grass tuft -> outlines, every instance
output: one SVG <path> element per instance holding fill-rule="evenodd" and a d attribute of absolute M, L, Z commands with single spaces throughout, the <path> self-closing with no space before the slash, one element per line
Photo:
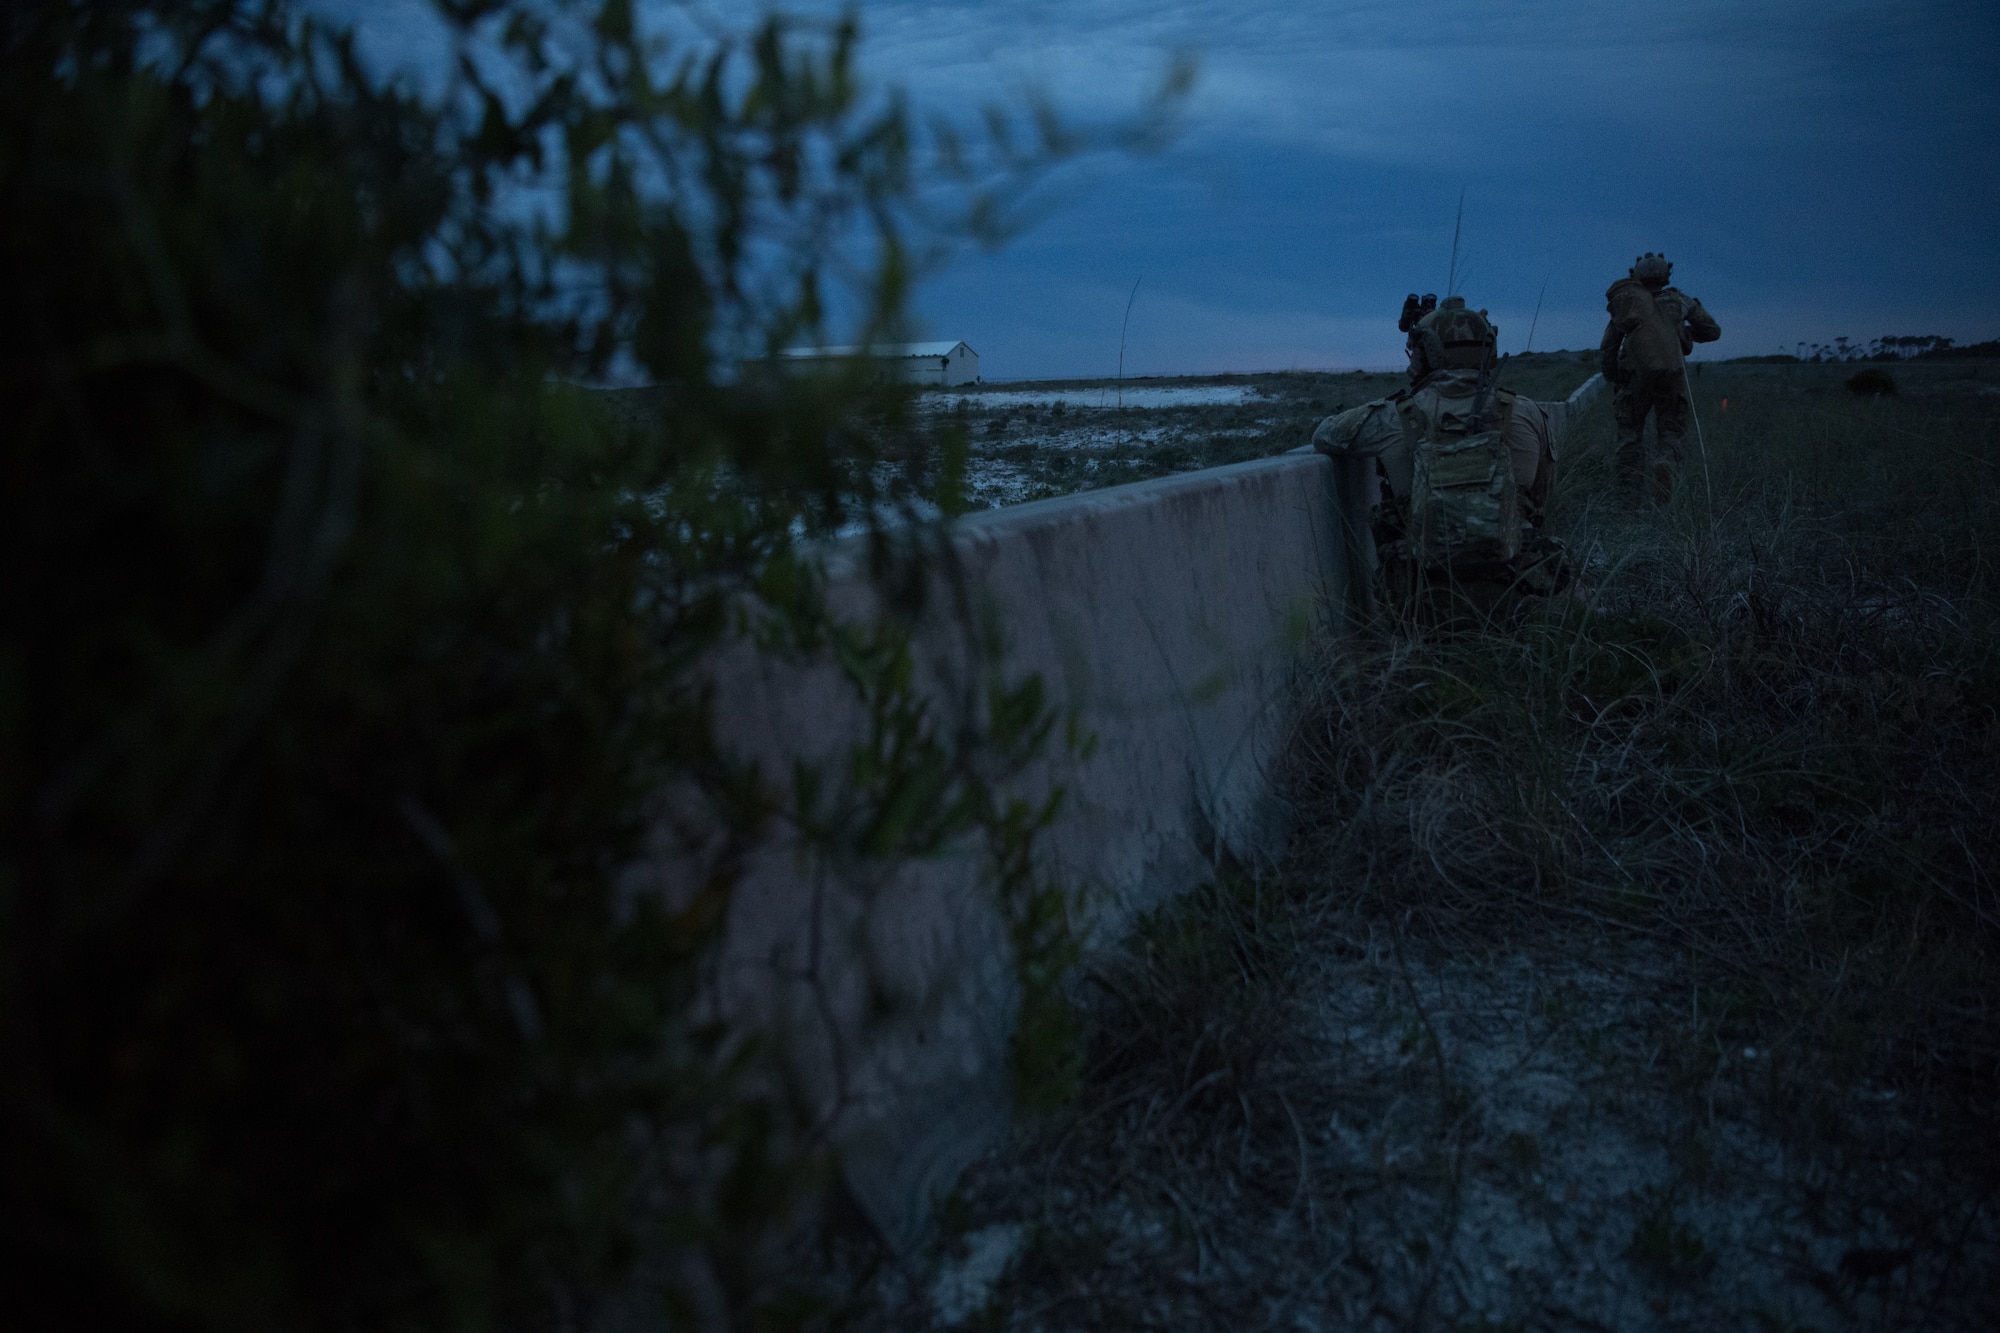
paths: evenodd
<path fill-rule="evenodd" d="M 1986 547 L 2000 524 L 2000 452 L 1990 395 L 1948 389 L 1897 402 L 1822 399 L 1813 384 L 1744 373 L 1709 375 L 1699 402 L 1716 505 L 1687 477 L 1671 506 L 1632 508 L 1612 498 L 1602 451 L 1567 460 L 1555 508 L 1582 569 L 1578 595 L 1546 604 L 1515 629 L 1407 635 L 1345 644 L 1324 659 L 1298 737 L 1293 793 L 1308 816 L 1299 858 L 1330 884 L 1361 882 L 1373 903 L 1469 936 L 1532 914 L 1609 922 L 1668 940 L 1750 998 L 1746 1012 L 1780 1031 L 1781 1062 L 1795 1084 L 1845 1083 L 1867 1071 L 1969 1089 L 2000 1077 L 2000 914 L 1991 868 L 2000 862 L 2000 832 L 1987 814 L 2000 785 L 2000 625 Z"/>
<path fill-rule="evenodd" d="M 1895 379 L 1887 372 L 1877 369 L 1865 369 L 1846 380 L 1845 384 L 1849 391 L 1858 396 L 1884 396 L 1897 394 L 1898 388 Z"/>

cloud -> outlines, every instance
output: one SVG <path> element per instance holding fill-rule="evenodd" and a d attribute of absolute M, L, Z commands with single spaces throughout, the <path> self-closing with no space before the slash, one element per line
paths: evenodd
<path fill-rule="evenodd" d="M 1040 319 L 1012 353 L 1004 330 L 989 338 L 988 363 L 1042 364 L 1066 320 L 1087 324 L 1109 300 L 1076 281 L 1107 267 L 1148 274 L 1147 289 L 1188 301 L 1174 361 L 1238 367 L 1247 353 L 1313 359 L 1292 347 L 1379 364 L 1397 355 L 1392 305 L 1404 289 L 1443 285 L 1455 199 L 1468 190 L 1466 245 L 1475 293 L 1522 336 L 1538 289 L 1549 284 L 1536 344 L 1595 343 L 1604 287 L 1640 249 L 1669 249 L 1689 282 L 1723 315 L 1728 345 L 1755 349 L 1891 324 L 1988 337 L 2000 271 L 1990 241 L 2000 190 L 1988 145 L 2000 130 L 1998 17 L 1983 5 L 1822 3 L 1581 4 L 1543 0 L 1423 5 L 1141 4 L 1082 0 L 1066 7 L 878 4 L 864 9 L 880 71 L 910 70 L 913 91 L 965 101 L 1001 92 L 1030 67 L 1061 97 L 1092 110 L 1131 90 L 1148 57 L 1197 46 L 1204 71 L 1183 142 L 1161 159 L 1116 166 L 1090 198 L 982 272 L 988 285 L 952 280 L 927 302 L 935 321 L 991 304 L 995 289 L 1040 291 Z M 1346 330 L 1379 317 L 1378 333 L 1358 346 Z M 899 64 L 906 42 L 922 61 Z"/>
<path fill-rule="evenodd" d="M 1538 291 L 1547 286 L 1536 345 L 1595 343 L 1604 287 L 1642 249 L 1666 249 L 1725 326 L 1718 354 L 1891 330 L 1991 338 L 2000 294 L 2000 173 L 1990 146 L 2000 135 L 2000 6 L 1937 0 L 1438 0 L 1303 4 L 1290 0 L 874 0 L 861 6 L 864 70 L 927 109 L 960 117 L 1038 89 L 1083 122 L 1137 107 L 1176 52 L 1194 51 L 1203 72 L 1176 145 L 1154 158 L 1102 160 L 1064 186 L 1056 213 L 998 256 L 971 256 L 921 294 L 921 312 L 940 335 L 968 336 L 995 374 L 1070 373 L 1100 362 L 1133 277 L 1147 275 L 1140 302 L 1159 315 L 1138 354 L 1163 368 L 1244 368 L 1261 356 L 1276 364 L 1396 363 L 1395 309 L 1403 292 L 1443 287 L 1459 191 L 1467 196 L 1461 263 L 1476 301 L 1495 310 L 1506 339 L 1523 335 Z M 422 5 L 320 0 L 353 13 L 380 58 L 423 45 Z M 653 0 L 646 13 L 699 32 L 698 13 L 738 24 L 753 10 Z M 841 0 L 804 0 L 788 9 L 829 18 L 845 11 Z"/>
<path fill-rule="evenodd" d="M 1197 51 L 1205 72 L 1192 114 L 1196 135 L 1226 142 L 1254 140 L 1368 156 L 1436 153 L 1446 143 L 1470 153 L 1532 146 L 1550 130 L 1584 126 L 1686 140 L 1723 130 L 1736 142 L 1783 140 L 1832 119 L 1853 131 L 1896 118 L 1912 98 L 1992 111 L 1995 94 L 1991 72 L 1996 20 L 1980 6 L 1862 3 L 1858 0 L 1715 1 L 1689 5 L 1528 0 L 1413 6 L 1403 1 L 1332 6 L 1258 0 L 1170 5 L 1118 0 L 981 4 L 881 0 L 862 9 L 871 69 L 939 105 L 966 104 L 1034 82 L 1086 115 L 1125 104 L 1172 51 Z"/>

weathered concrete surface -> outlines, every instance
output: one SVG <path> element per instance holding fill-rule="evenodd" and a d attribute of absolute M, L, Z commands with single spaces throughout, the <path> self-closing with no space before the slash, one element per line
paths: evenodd
<path fill-rule="evenodd" d="M 1219 847 L 1251 859 L 1280 851 L 1287 824 L 1265 778 L 1281 737 L 1295 652 L 1346 580 L 1326 458 L 1291 455 L 992 511 L 960 521 L 952 541 L 966 595 L 959 607 L 1004 625 L 1009 674 L 1041 673 L 1056 705 L 1071 710 L 1096 743 L 1086 758 L 1064 752 L 1020 780 L 1028 796 L 1065 786 L 1064 813 L 1045 841 L 1046 866 L 1087 892 L 1094 922 L 1105 931 L 1210 873 Z M 931 1202 L 1006 1124 L 1009 1109 L 1008 1042 L 1015 995 L 1004 930 L 974 848 L 885 874 L 877 867 L 815 865 L 782 840 L 749 863 L 731 911 L 719 1005 L 786 1034 L 788 1056 L 845 1152 L 853 1195 L 894 1244 L 921 1237 Z M 745 649 L 729 655 L 716 670 L 718 727 L 726 741 L 776 774 L 796 761 L 834 763 L 866 730 L 861 708 L 836 671 L 778 665 Z M 968 675 L 965 627 L 944 596 L 918 631 L 919 666 L 946 711 Z M 849 573 L 835 595 L 865 606 L 866 580 Z"/>
<path fill-rule="evenodd" d="M 1559 442 L 1573 423 L 1596 401 L 1606 387 L 1606 382 L 1601 372 L 1593 375 L 1581 385 L 1562 403 L 1544 403 L 1550 414 L 1550 430 Z"/>

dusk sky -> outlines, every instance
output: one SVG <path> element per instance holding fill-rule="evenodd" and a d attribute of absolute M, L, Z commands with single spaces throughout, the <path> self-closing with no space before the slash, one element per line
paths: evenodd
<path fill-rule="evenodd" d="M 1125 356 L 1126 374 L 1400 366 L 1396 315 L 1405 292 L 1445 291 L 1455 208 L 1465 192 L 1460 288 L 1499 323 L 1502 350 L 1521 351 L 1544 284 L 1535 348 L 1593 347 L 1603 326 L 1603 290 L 1645 249 L 1673 259 L 1677 285 L 1703 299 L 1725 331 L 1709 357 L 1769 353 L 1840 335 L 1944 334 L 1966 342 L 2000 336 L 2000 6 L 1939 0 L 1719 0 L 1645 4 L 1611 0 L 1283 0 L 873 0 L 859 6 L 868 71 L 909 91 L 916 106 L 961 114 L 1035 86 L 1082 122 L 1132 109 L 1178 51 L 1199 61 L 1199 79 L 1173 146 L 1148 158 L 1093 158 L 1060 181 L 1055 211 L 999 253 L 964 255 L 919 293 L 922 333 L 971 343 L 989 379 L 1112 374 L 1126 298 L 1142 274 Z M 333 2 L 368 26 L 372 5 Z M 810 0 L 793 11 L 835 13 L 841 7 Z"/>
<path fill-rule="evenodd" d="M 1708 304 L 1725 331 L 1707 356 L 1760 354 L 1837 336 L 1938 333 L 1967 341 L 2000 336 L 2000 7 L 1993 4 L 1766 0 L 1639 4 L 1568 0 L 1455 0 L 1445 3 L 1099 0 L 882 0 L 862 7 L 872 68 L 930 105 L 1001 93 L 1031 79 L 1086 116 L 1132 100 L 1176 48 L 1195 52 L 1202 71 L 1180 140 L 1156 158 L 1101 163 L 1061 210 L 998 255 L 963 260 L 922 294 L 928 332 L 971 342 L 990 378 L 1112 373 L 1126 295 L 1142 273 L 1126 354 L 1126 373 L 1401 365 L 1395 316 L 1406 291 L 1444 291 L 1459 192 L 1466 192 L 1460 287 L 1500 324 L 1503 350 L 1521 351 L 1544 282 L 1536 348 L 1594 346 L 1604 324 L 1603 291 L 1645 249 L 1673 259 L 1676 283 Z"/>

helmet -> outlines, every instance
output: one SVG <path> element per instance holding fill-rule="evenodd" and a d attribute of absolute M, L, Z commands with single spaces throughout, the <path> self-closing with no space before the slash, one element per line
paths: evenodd
<path fill-rule="evenodd" d="M 1448 296 L 1437 308 L 1418 322 L 1414 337 L 1421 340 L 1426 370 L 1457 369 L 1483 370 L 1496 358 L 1497 330 L 1482 311 L 1468 310 L 1462 297 Z"/>
<path fill-rule="evenodd" d="M 1631 276 L 1648 287 L 1664 287 L 1670 279 L 1672 266 L 1664 255 L 1648 252 L 1636 260 L 1630 271 Z"/>

